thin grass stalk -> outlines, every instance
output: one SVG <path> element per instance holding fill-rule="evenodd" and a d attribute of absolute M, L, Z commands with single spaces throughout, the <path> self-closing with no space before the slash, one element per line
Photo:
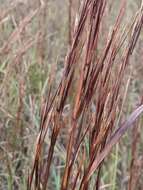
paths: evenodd
<path fill-rule="evenodd" d="M 135 124 L 135 126 L 132 132 L 132 137 L 133 141 L 132 139 L 131 151 L 131 155 L 132 157 L 130 167 L 130 177 L 128 185 L 128 190 L 135 190 L 137 188 L 140 175 L 142 166 L 143 165 L 143 161 L 139 161 L 140 157 L 139 159 L 138 152 L 138 146 L 140 142 L 141 138 L 140 140 L 140 128 L 141 126 L 140 121 L 142 120 L 138 120 Z M 143 97 L 140 104 L 142 105 L 143 103 Z"/>

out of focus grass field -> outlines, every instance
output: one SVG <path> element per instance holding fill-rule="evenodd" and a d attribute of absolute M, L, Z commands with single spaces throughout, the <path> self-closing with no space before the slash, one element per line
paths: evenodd
<path fill-rule="evenodd" d="M 40 122 L 40 111 L 46 97 L 47 97 L 48 85 L 51 81 L 54 81 L 53 94 L 57 87 L 61 78 L 64 66 L 64 59 L 69 46 L 69 33 L 70 28 L 69 19 L 69 1 L 67 0 L 18 0 L 0 0 L 0 190 L 26 190 L 28 174 L 30 173 L 34 157 L 36 138 L 38 134 Z M 103 166 L 101 182 L 103 190 L 127 190 L 130 172 L 131 157 L 132 151 L 134 131 L 128 131 L 122 140 L 115 147 Z M 126 71 L 126 75 L 123 82 L 123 86 L 128 83 L 128 87 L 122 112 L 121 123 L 130 114 L 132 110 L 140 104 L 143 94 L 143 31 L 142 31 L 134 53 L 130 60 L 130 64 Z M 57 157 L 61 160 L 59 164 L 53 164 L 51 168 L 49 184 L 47 189 L 54 190 L 59 190 L 61 182 L 62 169 L 65 163 L 66 157 L 66 147 L 62 140 L 58 139 L 55 149 L 55 160 Z M 143 186 L 143 139 L 142 118 L 138 123 L 139 127 L 137 147 L 137 160 L 136 171 L 138 178 L 136 190 L 142 190 Z M 126 11 L 124 18 L 124 23 L 130 23 L 134 16 L 141 2 L 140 0 L 127 0 Z M 119 0 L 110 1 L 112 12 L 105 25 L 105 30 L 108 25 L 112 25 L 115 19 L 116 12 L 119 7 Z M 76 4 L 72 9 L 74 17 L 78 8 Z M 66 128 L 61 138 L 66 140 Z M 45 144 L 48 145 L 50 140 L 47 138 Z M 123 101 L 124 96 L 120 97 Z M 92 184 L 90 189 L 93 189 Z M 103 37 L 104 39 L 104 30 Z"/>

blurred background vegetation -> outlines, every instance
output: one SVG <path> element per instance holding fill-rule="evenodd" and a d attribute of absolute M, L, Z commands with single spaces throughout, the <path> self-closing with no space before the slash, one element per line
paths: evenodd
<path fill-rule="evenodd" d="M 68 49 L 70 28 L 69 19 L 69 1 L 67 0 L 8 0 L 0 0 L 0 190 L 25 190 L 28 173 L 30 170 L 34 153 L 34 147 L 39 128 L 39 122 L 40 118 L 39 114 L 43 100 L 46 94 L 50 80 L 54 80 L 54 91 L 60 80 L 64 65 L 64 58 Z M 102 189 L 123 190 L 127 189 L 127 184 L 129 177 L 131 158 L 131 149 L 133 136 L 133 132 L 130 131 L 114 149 L 108 160 L 108 166 L 104 166 L 102 178 Z M 130 113 L 132 109 L 140 103 L 143 90 L 143 34 L 141 34 L 140 39 L 137 45 L 134 55 L 130 61 L 131 63 L 124 82 L 130 81 L 123 111 L 123 120 Z M 143 134 L 139 128 L 140 141 L 138 147 L 138 158 L 137 169 L 140 168 L 138 184 L 137 190 L 143 189 L 143 175 L 141 175 L 143 167 L 143 154 Z M 51 177 L 49 185 L 49 189 L 58 190 L 60 186 L 60 173 L 62 169 L 62 163 L 58 165 L 52 165 Z M 124 22 L 128 23 L 133 17 L 140 4 L 141 0 L 127 0 L 126 12 Z M 112 25 L 117 10 L 120 2 L 117 0 L 110 0 L 113 7 L 112 13 L 108 19 L 106 25 Z M 56 148 L 56 155 L 62 159 L 64 165 L 65 157 L 65 147 L 59 142 Z M 78 0 L 72 0 L 75 4 L 73 8 L 73 19 L 78 6 Z M 142 127 L 142 120 L 139 125 Z"/>

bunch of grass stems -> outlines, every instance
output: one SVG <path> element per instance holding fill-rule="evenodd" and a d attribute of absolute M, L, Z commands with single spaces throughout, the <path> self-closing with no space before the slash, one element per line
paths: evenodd
<path fill-rule="evenodd" d="M 46 102 L 41 110 L 41 117 L 40 128 L 36 144 L 35 156 L 32 170 L 29 175 L 27 189 L 37 189 L 46 190 L 50 174 L 50 169 L 52 164 L 55 146 L 61 134 L 61 129 L 69 128 L 66 140 L 66 159 L 62 174 L 61 190 L 85 190 L 90 189 L 90 183 L 93 178 L 95 182 L 92 188 L 98 190 L 100 186 L 101 170 L 105 159 L 113 147 L 128 129 L 135 126 L 133 124 L 143 110 L 142 104 L 129 116 L 127 120 L 118 126 L 116 126 L 120 114 L 123 101 L 120 97 L 121 85 L 124 90 L 126 90 L 126 85 L 123 87 L 123 79 L 126 74 L 126 69 L 129 64 L 129 60 L 137 43 L 143 23 L 143 5 L 140 7 L 130 25 L 123 27 L 122 22 L 125 11 L 125 1 L 121 1 L 120 9 L 115 21 L 114 25 L 106 38 L 103 49 L 99 47 L 103 37 L 102 28 L 106 14 L 106 8 L 109 0 L 82 0 L 78 16 L 72 30 L 74 31 L 65 60 L 65 66 L 60 83 L 54 95 L 51 93 L 52 85 L 52 81 L 49 85 L 49 91 L 47 97 Z M 44 142 L 50 127 L 51 132 L 50 141 L 46 159 L 43 159 Z M 70 106 L 70 113 L 67 115 L 68 119 L 66 123 L 64 119 L 64 109 L 67 104 Z M 85 138 L 88 143 L 88 151 L 86 147 Z M 70 99 L 72 93 L 73 98 Z"/>

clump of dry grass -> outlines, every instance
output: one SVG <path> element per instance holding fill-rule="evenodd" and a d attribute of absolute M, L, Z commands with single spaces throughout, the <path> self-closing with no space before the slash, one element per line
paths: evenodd
<path fill-rule="evenodd" d="M 142 112 L 142 102 L 140 99 L 142 71 L 142 54 L 138 52 L 142 52 L 141 26 L 142 28 L 142 5 L 137 11 L 133 19 L 128 18 L 126 21 L 126 9 L 126 1 L 98 0 L 67 1 L 63 0 L 59 1 L 46 0 L 20 1 L 14 0 L 9 5 L 9 0 L 5 0 L 0 9 L 0 79 L 1 83 L 0 88 L 0 129 L 1 133 L 0 144 L 0 189 L 26 189 L 27 170 L 29 167 L 28 189 L 87 189 L 102 189 L 111 188 L 112 190 L 119 189 L 126 189 L 133 190 L 142 188 L 142 150 L 138 149 L 142 147 L 141 120 L 134 122 Z M 131 139 L 129 134 L 120 142 L 125 144 L 118 144 L 118 142 L 128 128 L 133 128 Z M 31 161 L 33 154 L 33 146 L 37 133 L 38 133 L 34 155 L 35 160 L 31 170 Z M 114 149 L 108 158 L 109 153 L 114 145 L 118 145 L 119 149 L 115 150 L 118 155 L 114 155 Z M 69 44 L 67 55 L 63 63 L 65 51 Z M 64 71 L 62 75 L 60 70 L 64 64 Z M 127 115 L 132 111 L 133 113 L 126 120 Z M 127 72 L 132 67 L 132 75 Z M 127 147 L 132 140 L 131 149 Z M 127 162 L 131 160 L 130 169 Z M 76 12 L 80 4 L 79 14 Z M 58 55 L 62 48 L 62 56 Z M 41 104 L 40 119 L 39 116 L 40 103 Z M 140 44 L 137 42 L 140 35 Z M 64 10 L 69 17 L 66 18 Z M 133 56 L 133 50 L 137 48 Z M 128 19 L 131 22 L 127 25 Z M 134 112 L 133 108 L 137 107 Z M 116 7 L 120 4 L 120 8 Z M 137 102 L 141 102 L 139 106 Z M 114 177 L 110 179 L 110 175 Z"/>
<path fill-rule="evenodd" d="M 113 147 L 128 129 L 132 127 L 135 121 L 143 111 L 143 105 L 139 106 L 128 118 L 128 119 L 115 129 L 116 123 L 120 114 L 120 110 L 122 103 L 121 97 L 122 95 L 120 91 L 123 83 L 123 79 L 126 74 L 126 69 L 129 64 L 129 60 L 135 47 L 141 31 L 143 20 L 143 7 L 142 5 L 136 14 L 135 19 L 131 22 L 129 27 L 122 28 L 122 21 L 125 10 L 125 2 L 122 1 L 120 10 L 113 27 L 109 33 L 103 47 L 99 47 L 102 38 L 101 27 L 104 20 L 108 1 L 104 0 L 84 0 L 82 2 L 78 20 L 74 30 L 73 38 L 69 47 L 65 61 L 65 66 L 61 81 L 54 95 L 51 94 L 52 82 L 49 85 L 49 91 L 47 99 L 42 109 L 41 113 L 40 130 L 37 138 L 34 162 L 32 170 L 29 176 L 27 189 L 32 189 L 32 185 L 34 180 L 34 189 L 39 189 L 46 190 L 53 158 L 55 146 L 63 128 L 70 127 L 65 142 L 66 146 L 66 161 L 61 176 L 62 180 L 60 190 L 75 189 L 86 190 L 92 188 L 98 190 L 100 187 L 101 172 L 105 159 Z M 49 127 L 51 130 L 50 143 L 48 149 L 47 156 L 43 160 L 44 152 L 44 143 Z M 68 119 L 65 123 L 63 110 L 68 103 L 72 112 L 67 116 Z M 85 139 L 88 143 L 88 152 L 86 149 Z M 94 179 L 94 183 L 91 188 L 91 179 Z M 75 77 L 77 80 L 73 87 Z M 73 99 L 69 100 L 72 93 Z"/>

